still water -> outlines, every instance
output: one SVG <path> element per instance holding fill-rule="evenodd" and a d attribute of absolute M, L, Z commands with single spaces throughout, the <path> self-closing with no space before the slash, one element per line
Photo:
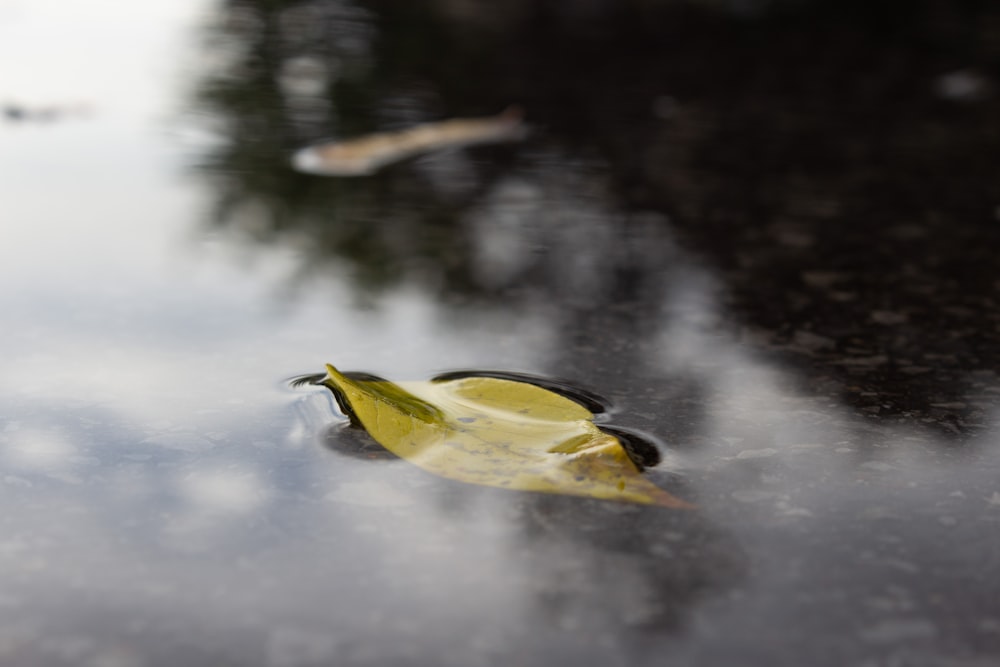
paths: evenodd
<path fill-rule="evenodd" d="M 420 11 L 405 3 L 112 2 L 43 0 L 0 4 L 0 193 L 0 348 L 4 351 L 0 385 L 0 663 L 30 665 L 766 665 L 988 665 L 1000 656 L 1000 459 L 997 447 L 997 277 L 988 252 L 1000 193 L 980 176 L 997 173 L 990 83 L 972 72 L 981 94 L 942 100 L 938 61 L 915 69 L 921 95 L 878 160 L 864 152 L 872 139 L 850 119 L 872 113 L 870 87 L 907 88 L 895 69 L 856 90 L 835 75 L 824 92 L 781 82 L 854 71 L 842 61 L 771 70 L 796 40 L 777 29 L 776 52 L 759 47 L 760 85 L 740 83 L 722 54 L 684 38 L 684 24 L 749 45 L 768 30 L 768 16 L 691 3 L 666 44 L 628 54 L 630 24 L 602 3 L 572 3 L 534 16 L 525 2 L 500 10 L 442 1 Z M 289 382 L 328 363 L 396 379 L 421 379 L 457 369 L 494 369 L 567 379 L 610 399 L 615 424 L 649 434 L 661 447 L 661 463 L 648 472 L 697 506 L 686 511 L 475 487 L 440 479 L 353 441 L 329 393 Z M 463 149 L 412 159 L 361 179 L 326 178 L 293 172 L 289 156 L 310 142 L 449 117 L 492 114 L 522 103 L 532 133 L 518 144 Z M 874 62 L 920 61 L 899 41 L 888 56 L 861 39 Z M 941 177 L 913 156 L 941 159 L 969 155 Z M 837 115 L 818 108 L 827 95 L 846 96 Z M 835 168 L 841 144 L 856 157 L 851 170 Z M 771 144 L 748 129 L 748 118 L 776 134 Z M 886 190 L 912 195 L 887 204 Z"/>

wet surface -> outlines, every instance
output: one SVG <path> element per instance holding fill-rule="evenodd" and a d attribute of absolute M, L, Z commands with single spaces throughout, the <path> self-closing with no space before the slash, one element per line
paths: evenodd
<path fill-rule="evenodd" d="M 660 665 L 993 665 L 1000 657 L 1000 453 L 998 443 L 1000 310 L 995 251 L 1000 235 L 1000 14 L 986 2 L 865 3 L 477 2 L 144 3 L 141 8 L 43 0 L 0 10 L 0 190 L 5 205 L 0 238 L 0 501 L 0 663 L 38 665 Z M 327 363 L 405 380 L 483 368 L 566 380 L 608 399 L 607 423 L 651 437 L 661 459 L 645 473 L 698 506 L 687 511 L 476 487 L 430 476 L 347 430 L 328 392 L 289 381 Z M 303 175 L 290 168 L 294 151 L 317 140 L 399 129 L 423 122 L 494 114 L 520 104 L 532 133 L 521 143 L 426 154 L 351 180 Z M 74 109 L 40 123 L 35 110 Z"/>

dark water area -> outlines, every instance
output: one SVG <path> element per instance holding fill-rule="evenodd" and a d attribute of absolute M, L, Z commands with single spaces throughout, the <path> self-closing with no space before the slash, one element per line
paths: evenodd
<path fill-rule="evenodd" d="M 0 664 L 117 666 L 190 665 L 817 665 L 986 667 L 1000 661 L 1000 309 L 995 251 L 1000 237 L 1000 8 L 984 2 L 842 2 L 358 0 L 109 3 L 43 0 L 0 7 L 0 313 L 0 502 Z M 346 422 L 329 391 L 294 380 L 328 363 L 396 380 L 448 379 L 479 368 L 571 393 L 632 446 L 650 479 L 696 506 L 688 510 L 481 487 L 436 477 L 388 453 Z M 293 152 L 323 138 L 347 138 L 447 119 L 491 116 L 515 104 L 530 133 L 522 141 L 432 152 L 354 179 L 308 175 L 292 169 Z"/>

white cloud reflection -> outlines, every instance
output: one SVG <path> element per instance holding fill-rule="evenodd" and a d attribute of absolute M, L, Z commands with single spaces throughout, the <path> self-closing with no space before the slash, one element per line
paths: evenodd
<path fill-rule="evenodd" d="M 252 469 L 242 468 L 230 465 L 222 468 L 210 469 L 199 468 L 198 470 L 184 473 L 178 480 L 179 493 L 191 502 L 192 506 L 200 512 L 246 513 L 261 508 L 267 501 L 267 486 L 262 476 Z"/>
<path fill-rule="evenodd" d="M 0 435 L 3 454 L 7 464 L 15 468 L 46 471 L 58 471 L 70 464 L 76 452 L 76 448 L 62 435 L 54 432 L 34 429 L 9 430 Z"/>

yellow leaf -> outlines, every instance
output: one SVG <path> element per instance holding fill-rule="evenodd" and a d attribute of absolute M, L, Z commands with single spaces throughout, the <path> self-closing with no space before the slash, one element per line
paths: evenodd
<path fill-rule="evenodd" d="M 327 364 L 327 375 L 319 382 L 333 391 L 341 408 L 354 424 L 363 427 L 378 443 L 396 455 L 432 473 L 463 482 L 518 490 L 565 494 L 678 508 L 692 506 L 674 497 L 645 478 L 617 438 L 597 428 L 589 409 L 556 393 L 530 383 L 492 377 L 469 376 L 432 382 L 392 383 L 384 380 L 349 377 Z"/>

